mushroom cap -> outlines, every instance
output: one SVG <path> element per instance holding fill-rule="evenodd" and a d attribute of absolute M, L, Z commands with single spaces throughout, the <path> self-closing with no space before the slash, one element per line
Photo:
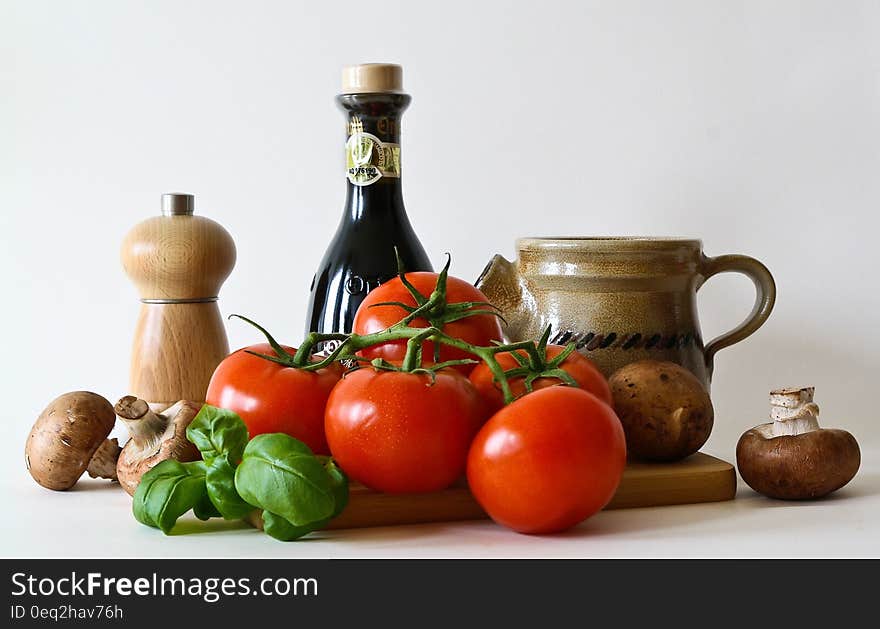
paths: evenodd
<path fill-rule="evenodd" d="M 609 380 L 615 410 L 624 428 L 628 454 L 638 458 L 659 461 L 678 460 L 696 452 L 708 439 L 714 423 L 714 412 L 710 398 L 702 384 L 689 370 L 675 363 L 650 360 L 643 360 L 626 365 L 614 373 Z"/>
<path fill-rule="evenodd" d="M 72 487 L 87 468 L 93 455 L 112 430 L 116 419 L 112 405 L 103 396 L 87 391 L 74 391 L 60 396 L 51 402 L 38 417 L 26 441 L 25 454 L 27 468 L 36 482 L 47 488 L 55 490 L 66 490 Z"/>
<path fill-rule="evenodd" d="M 159 411 L 167 420 L 165 428 L 143 441 L 132 438 L 123 447 L 116 464 L 117 477 L 120 484 L 127 493 L 133 496 L 142 476 L 153 467 L 167 459 L 173 459 L 183 462 L 200 460 L 201 455 L 197 447 L 186 438 L 186 429 L 202 407 L 202 403 L 182 400 L 164 410 Z"/>
<path fill-rule="evenodd" d="M 791 500 L 813 499 L 824 496 L 844 486 L 854 477 L 860 466 L 860 450 L 856 439 L 847 431 L 836 429 L 818 429 L 796 435 L 787 435 L 767 438 L 773 423 L 758 426 L 747 431 L 741 436 L 736 449 L 737 466 L 744 481 L 757 492 L 772 498 Z"/>

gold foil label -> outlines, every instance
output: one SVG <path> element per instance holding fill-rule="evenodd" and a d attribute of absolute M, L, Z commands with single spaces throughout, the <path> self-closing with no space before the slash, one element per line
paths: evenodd
<path fill-rule="evenodd" d="M 362 122 L 357 118 L 353 118 L 349 126 L 349 135 L 346 145 L 346 176 L 351 183 L 358 186 L 365 186 L 374 183 L 383 177 L 400 177 L 400 144 L 382 142 L 379 138 L 372 134 L 363 131 Z"/>

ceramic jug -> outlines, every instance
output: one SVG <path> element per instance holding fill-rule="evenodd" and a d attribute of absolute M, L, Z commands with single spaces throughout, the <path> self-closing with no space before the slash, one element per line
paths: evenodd
<path fill-rule="evenodd" d="M 775 303 L 775 280 L 763 263 L 743 255 L 704 256 L 701 240 L 670 238 L 525 238 L 517 241 L 518 259 L 513 263 L 496 254 L 475 284 L 501 311 L 507 324 L 502 323 L 510 342 L 539 337 L 549 324 L 552 342 L 563 344 L 575 342 L 579 351 L 595 362 L 606 376 L 628 363 L 643 359 L 668 360 L 690 369 L 709 390 L 715 354 L 723 348 L 747 338 L 766 321 Z M 696 309 L 696 292 L 709 277 L 724 272 L 740 272 L 751 278 L 758 293 L 751 313 L 739 326 L 704 345 Z"/>

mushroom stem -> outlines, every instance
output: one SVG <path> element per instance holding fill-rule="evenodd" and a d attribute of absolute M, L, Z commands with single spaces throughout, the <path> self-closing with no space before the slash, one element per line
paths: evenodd
<path fill-rule="evenodd" d="M 126 427 L 134 444 L 140 449 L 147 449 L 161 438 L 168 424 L 168 417 L 159 414 L 151 410 L 147 402 L 134 396 L 125 396 L 116 403 L 114 410 L 119 419 Z"/>
<path fill-rule="evenodd" d="M 765 437 L 770 438 L 781 436 L 793 436 L 819 430 L 820 426 L 818 422 L 819 408 L 813 401 L 815 387 L 807 387 L 796 389 L 783 389 L 771 391 L 770 396 L 770 416 L 772 423 L 767 425 L 762 431 Z"/>
<path fill-rule="evenodd" d="M 184 462 L 198 460 L 200 456 L 199 450 L 187 439 L 186 431 L 189 424 L 202 407 L 201 403 L 184 400 L 179 401 L 170 406 L 151 406 L 145 401 L 134 396 L 124 396 L 113 408 L 119 419 L 127 428 L 131 437 L 122 450 L 118 459 L 116 469 L 119 483 L 127 493 L 133 496 L 142 475 L 162 461 L 171 458 Z"/>
<path fill-rule="evenodd" d="M 103 478 L 113 480 L 117 480 L 116 465 L 121 449 L 116 438 L 104 440 L 92 457 L 86 470 L 91 478 Z"/>

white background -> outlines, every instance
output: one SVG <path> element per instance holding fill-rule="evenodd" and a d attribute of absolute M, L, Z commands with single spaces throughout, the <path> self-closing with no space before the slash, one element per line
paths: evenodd
<path fill-rule="evenodd" d="M 746 253 L 766 262 L 778 282 L 778 303 L 768 323 L 752 338 L 718 354 L 713 389 L 717 424 L 706 450 L 731 461 L 738 434 L 766 418 L 769 388 L 815 384 L 824 424 L 851 430 L 864 447 L 866 465 L 852 487 L 851 504 L 876 495 L 879 478 L 868 451 L 880 440 L 873 394 L 880 369 L 877 215 L 880 199 L 880 3 L 874 2 L 333 2 L 58 2 L 1 0 L 0 13 L 0 246 L 3 409 L 0 424 L 4 486 L 37 513 L 63 518 L 71 501 L 33 487 L 22 462 L 22 446 L 33 419 L 52 398 L 66 390 L 92 389 L 114 400 L 126 392 L 129 349 L 139 303 L 119 263 L 120 240 L 133 224 L 156 213 L 162 191 L 194 192 L 198 211 L 221 222 L 237 240 L 238 264 L 221 292 L 221 310 L 255 317 L 291 345 L 301 338 L 309 281 L 339 219 L 343 200 L 343 117 L 333 104 L 344 64 L 373 61 L 401 62 L 413 101 L 403 127 L 404 192 L 410 218 L 436 265 L 449 250 L 455 274 L 473 280 L 494 252 L 513 257 L 515 237 L 544 235 L 677 235 L 703 238 L 707 254 Z M 711 338 L 743 319 L 754 298 L 748 279 L 726 276 L 712 280 L 699 295 L 704 337 Z M 35 542 L 2 536 L 4 553 L 45 553 Z M 228 325 L 234 348 L 258 340 L 244 324 Z M 78 554 L 59 540 L 54 552 Z M 26 518 L 14 526 L 26 530 L 37 525 Z M 719 546 L 707 535 L 707 554 Z"/>

